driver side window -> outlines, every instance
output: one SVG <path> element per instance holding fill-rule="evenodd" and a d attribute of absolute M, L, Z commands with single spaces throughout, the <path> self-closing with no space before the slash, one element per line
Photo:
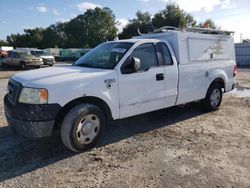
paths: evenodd
<path fill-rule="evenodd" d="M 140 61 L 140 67 L 139 71 L 145 71 L 152 67 L 157 65 L 157 59 L 154 46 L 152 43 L 147 43 L 139 46 L 132 52 L 131 57 L 132 58 L 138 58 Z"/>

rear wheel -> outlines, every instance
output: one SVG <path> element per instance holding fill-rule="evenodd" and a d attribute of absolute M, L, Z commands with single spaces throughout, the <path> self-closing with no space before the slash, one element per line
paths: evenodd
<path fill-rule="evenodd" d="M 73 151 L 78 152 L 84 151 L 95 146 L 104 130 L 105 126 L 105 118 L 103 113 L 100 109 L 100 108 L 94 105 L 90 104 L 79 104 L 71 109 L 67 114 L 64 119 L 61 128 L 61 137 L 62 141 L 67 148 Z"/>
<path fill-rule="evenodd" d="M 222 99 L 222 89 L 220 85 L 216 83 L 211 86 L 210 87 L 208 90 L 206 97 L 202 102 L 203 109 L 206 111 L 212 111 L 218 109 L 221 103 Z"/>

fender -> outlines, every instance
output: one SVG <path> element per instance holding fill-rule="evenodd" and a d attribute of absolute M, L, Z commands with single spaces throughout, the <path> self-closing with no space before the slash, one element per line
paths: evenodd
<path fill-rule="evenodd" d="M 106 103 L 110 109 L 111 113 L 111 115 L 114 120 L 119 118 L 120 111 L 119 110 L 119 101 L 116 101 L 118 100 L 112 98 L 111 95 L 110 96 L 108 92 L 104 92 L 100 93 L 90 93 L 84 94 L 83 98 L 86 97 L 94 97 L 100 99 Z"/>
<path fill-rule="evenodd" d="M 224 84 L 225 87 L 225 83 L 229 82 L 228 81 L 228 77 L 226 73 L 226 72 L 221 69 L 216 69 L 212 71 L 209 73 L 209 80 L 210 82 L 207 88 L 208 91 L 208 89 L 214 80 L 218 79 L 218 78 L 223 80 Z"/>

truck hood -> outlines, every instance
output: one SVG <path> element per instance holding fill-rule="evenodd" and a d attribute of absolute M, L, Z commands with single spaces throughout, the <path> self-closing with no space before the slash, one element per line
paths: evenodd
<path fill-rule="evenodd" d="M 75 82 L 73 81 L 80 82 L 81 82 L 89 80 L 97 79 L 101 77 L 105 77 L 111 75 L 114 71 L 114 70 L 86 68 L 74 66 L 62 66 L 58 67 L 44 68 L 41 69 L 28 71 L 14 75 L 12 78 L 13 79 L 19 82 L 24 86 L 31 87 L 46 88 L 52 85 L 71 84 Z"/>

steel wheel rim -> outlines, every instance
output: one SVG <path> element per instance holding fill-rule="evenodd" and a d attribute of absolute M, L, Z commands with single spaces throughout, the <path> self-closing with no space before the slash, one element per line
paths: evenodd
<path fill-rule="evenodd" d="M 100 121 L 98 117 L 94 114 L 87 114 L 89 115 L 85 115 L 78 124 L 76 132 L 76 137 L 78 141 L 82 144 L 89 144 L 95 139 L 98 134 L 100 130 Z"/>
<path fill-rule="evenodd" d="M 221 97 L 221 95 L 219 89 L 214 89 L 210 97 L 210 101 L 212 102 L 210 102 L 213 107 L 215 107 L 219 104 Z"/>

